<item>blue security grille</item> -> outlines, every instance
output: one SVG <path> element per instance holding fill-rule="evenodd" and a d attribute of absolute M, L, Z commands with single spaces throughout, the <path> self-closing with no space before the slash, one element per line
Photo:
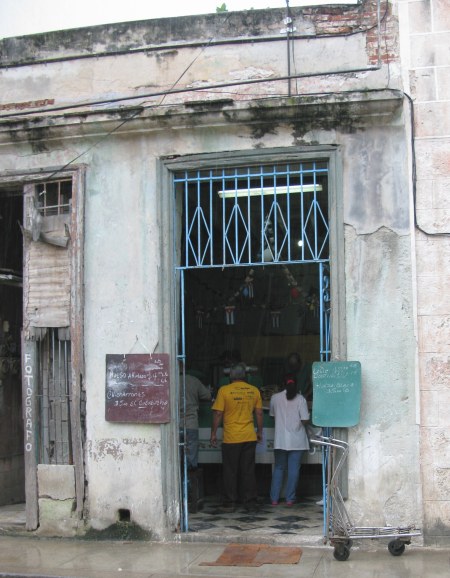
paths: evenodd
<path fill-rule="evenodd" d="M 202 170 L 177 173 L 174 180 L 177 193 L 183 196 L 183 251 L 181 268 L 247 265 L 273 263 L 294 263 L 328 261 L 329 255 L 328 196 L 327 184 L 328 166 L 323 161 L 291 164 Z"/>
<path fill-rule="evenodd" d="M 330 278 L 330 272 L 329 263 L 320 263 L 319 273 L 320 303 L 320 351 L 321 361 L 330 361 L 331 353 L 331 326 L 330 322 L 331 314 L 331 301 Z"/>

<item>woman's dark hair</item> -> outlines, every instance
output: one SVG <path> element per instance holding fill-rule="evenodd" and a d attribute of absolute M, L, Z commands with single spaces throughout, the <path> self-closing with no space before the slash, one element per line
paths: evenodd
<path fill-rule="evenodd" d="M 297 395 L 297 383 L 295 377 L 292 375 L 287 375 L 284 379 L 284 385 L 286 390 L 286 394 L 287 400 L 291 400 L 295 398 Z"/>

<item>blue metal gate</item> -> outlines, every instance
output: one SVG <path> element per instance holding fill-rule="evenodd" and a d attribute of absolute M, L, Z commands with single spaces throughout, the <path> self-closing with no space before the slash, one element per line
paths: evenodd
<path fill-rule="evenodd" d="M 175 239 L 181 238 L 181 253 L 175 258 L 180 264 L 177 268 L 177 279 L 179 290 L 179 308 L 181 317 L 178 356 L 184 367 L 186 358 L 185 323 L 185 271 L 192 269 L 275 266 L 287 267 L 291 264 L 316 264 L 319 291 L 320 341 L 320 355 L 322 362 L 330 359 L 330 278 L 329 255 L 328 182 L 328 165 L 326 161 L 301 161 L 296 163 L 229 167 L 181 171 L 174 175 L 174 191 L 178 217 L 175 224 Z M 188 495 L 186 459 L 183 459 L 183 531 L 188 531 Z M 184 368 L 180 382 L 182 404 L 184 402 Z M 184 427 L 180 424 L 181 432 L 185 434 Z"/>

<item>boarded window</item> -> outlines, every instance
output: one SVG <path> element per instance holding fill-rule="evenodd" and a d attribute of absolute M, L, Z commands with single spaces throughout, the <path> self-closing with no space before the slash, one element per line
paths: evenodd
<path fill-rule="evenodd" d="M 72 183 L 69 179 L 31 186 L 25 193 L 25 230 L 29 233 L 25 245 L 24 279 L 25 327 L 66 327 L 70 325 L 71 272 L 70 263 L 70 224 L 71 192 Z"/>
<path fill-rule="evenodd" d="M 70 264 L 68 250 L 52 246 L 42 242 L 32 242 L 29 247 L 26 266 L 28 281 L 28 290 L 26 302 L 26 312 L 27 320 L 32 327 L 58 327 L 70 325 Z"/>

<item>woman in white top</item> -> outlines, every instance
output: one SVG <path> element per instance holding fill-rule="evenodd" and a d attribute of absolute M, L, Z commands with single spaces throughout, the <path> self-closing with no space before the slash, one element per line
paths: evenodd
<path fill-rule="evenodd" d="M 309 449 L 309 444 L 305 426 L 310 418 L 306 400 L 302 395 L 297 392 L 297 384 L 294 376 L 287 376 L 284 381 L 284 390 L 272 396 L 270 403 L 270 413 L 275 419 L 274 454 L 275 460 L 270 493 L 272 505 L 278 505 L 281 490 L 285 473 L 287 470 L 286 504 L 291 507 L 295 501 L 302 456 L 304 451 Z"/>

